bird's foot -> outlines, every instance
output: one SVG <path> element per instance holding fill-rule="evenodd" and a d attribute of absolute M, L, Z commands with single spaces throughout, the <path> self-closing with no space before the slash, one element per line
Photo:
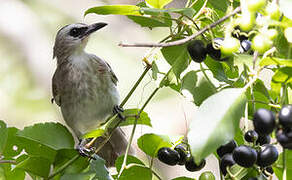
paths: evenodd
<path fill-rule="evenodd" d="M 113 113 L 118 115 L 119 118 L 123 120 L 125 120 L 125 116 L 121 113 L 124 112 L 124 109 L 117 105 L 115 105 L 113 109 Z"/>
<path fill-rule="evenodd" d="M 77 150 L 81 156 L 90 158 L 91 159 L 96 159 L 92 156 L 95 152 L 95 147 L 87 147 L 86 143 L 84 146 L 84 141 L 82 140 L 79 144 L 76 149 L 77 149 Z"/>

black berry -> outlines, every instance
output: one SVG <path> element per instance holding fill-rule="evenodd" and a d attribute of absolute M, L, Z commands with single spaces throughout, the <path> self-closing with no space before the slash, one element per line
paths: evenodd
<path fill-rule="evenodd" d="M 292 105 L 287 105 L 285 106 L 280 110 L 279 115 L 279 123 L 285 128 L 287 128 L 292 127 Z"/>
<path fill-rule="evenodd" d="M 243 167 L 251 167 L 256 162 L 257 158 L 257 154 L 256 150 L 250 147 L 245 145 L 241 145 L 241 146 L 235 148 L 233 152 L 233 158 L 235 162 L 239 165 Z"/>
<path fill-rule="evenodd" d="M 207 50 L 208 55 L 213 59 L 216 60 L 221 61 L 221 52 L 219 48 L 222 43 L 224 39 L 222 38 L 216 38 L 212 41 L 214 41 L 214 45 L 218 47 L 218 49 L 214 48 L 212 43 L 209 43 L 206 48 Z"/>
<path fill-rule="evenodd" d="M 185 149 L 183 145 L 178 145 L 173 149 L 179 153 L 180 157 L 178 164 L 180 165 L 184 165 L 186 161 L 187 157 L 186 149 Z"/>
<path fill-rule="evenodd" d="M 206 58 L 207 53 L 204 43 L 200 40 L 195 40 L 191 42 L 190 42 L 187 47 L 187 49 L 193 61 L 198 62 L 198 63 L 203 62 Z"/>
<path fill-rule="evenodd" d="M 225 168 L 230 167 L 235 164 L 235 162 L 231 153 L 227 153 L 229 154 L 226 154 L 221 158 L 220 163 L 220 169 L 223 175 L 225 176 L 227 173 L 227 169 Z"/>
<path fill-rule="evenodd" d="M 288 149 L 292 149 L 292 137 L 291 135 L 292 129 L 278 129 L 276 132 L 276 136 L 277 140 L 281 145 L 283 147 Z"/>
<path fill-rule="evenodd" d="M 251 47 L 251 42 L 248 40 L 245 40 L 241 41 L 240 45 L 241 45 L 239 50 L 241 53 L 249 51 Z"/>
<path fill-rule="evenodd" d="M 261 145 L 268 144 L 270 143 L 271 139 L 269 135 L 259 135 L 258 140 L 257 138 L 256 144 L 257 144 Z"/>
<path fill-rule="evenodd" d="M 216 151 L 219 157 L 223 157 L 224 155 L 228 153 L 232 153 L 232 152 L 237 146 L 236 142 L 233 140 L 232 140 L 226 144 L 223 145 L 219 147 Z"/>
<path fill-rule="evenodd" d="M 202 160 L 198 166 L 194 161 L 194 158 L 189 154 L 187 159 L 185 163 L 185 167 L 188 171 L 192 172 L 201 170 L 205 165 L 206 163 L 205 159 Z"/>
<path fill-rule="evenodd" d="M 170 148 L 166 147 L 162 148 L 160 148 L 157 155 L 159 160 L 164 163 L 172 166 L 177 164 L 180 158 L 180 156 L 178 152 Z"/>
<path fill-rule="evenodd" d="M 275 118 L 274 114 L 270 111 L 266 109 L 260 108 L 262 109 L 258 109 L 254 114 L 253 121 L 254 127 L 256 132 L 260 134 L 266 134 L 266 135 L 271 133 L 275 127 Z"/>
<path fill-rule="evenodd" d="M 254 142 L 258 139 L 258 135 L 256 131 L 252 130 L 250 130 L 246 132 L 244 136 L 244 139 L 248 142 Z"/>
<path fill-rule="evenodd" d="M 278 158 L 278 152 L 275 146 L 268 144 L 264 145 L 263 145 L 262 149 L 258 153 L 257 165 L 259 165 L 261 167 L 266 167 L 272 165 Z"/>

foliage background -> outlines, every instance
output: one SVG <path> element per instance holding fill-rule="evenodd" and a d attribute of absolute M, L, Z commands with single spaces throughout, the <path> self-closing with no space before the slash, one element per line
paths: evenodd
<path fill-rule="evenodd" d="M 145 28 L 141 28 L 125 17 L 121 16 L 107 16 L 87 15 L 85 19 L 83 16 L 85 10 L 92 6 L 111 4 L 135 4 L 139 1 L 128 0 L 110 1 L 100 1 L 84 0 L 80 1 L 66 0 L 53 0 L 49 1 L 43 0 L 1 0 L 0 7 L 0 119 L 9 125 L 21 128 L 25 126 L 40 122 L 50 122 L 52 121 L 63 122 L 59 109 L 56 105 L 50 103 L 51 93 L 51 80 L 55 67 L 55 60 L 52 60 L 52 49 L 54 42 L 54 38 L 57 30 L 66 24 L 78 22 L 90 23 L 103 21 L 109 23 L 107 27 L 93 35 L 87 47 L 87 51 L 95 54 L 107 60 L 111 65 L 119 78 L 119 88 L 122 99 L 129 90 L 143 70 L 142 59 L 143 55 L 147 52 L 148 48 L 126 48 L 118 47 L 117 44 L 122 41 L 131 42 L 157 42 L 167 35 L 167 29 L 157 28 L 150 30 Z M 152 120 L 153 130 L 145 126 L 137 128 L 136 138 L 149 131 L 162 134 L 185 134 L 187 125 L 194 113 L 194 105 L 168 88 L 162 88 L 158 93 L 146 109 Z M 139 107 L 140 103 L 156 86 L 151 80 L 149 75 L 128 103 L 126 108 L 135 108 Z M 183 167 L 167 167 L 158 161 L 154 163 L 160 169 L 160 173 L 166 178 L 175 177 L 181 175 L 189 175 L 193 176 L 197 173 L 189 173 L 185 171 Z M 212 169 L 218 177 L 217 161 L 213 157 L 209 157 L 207 165 L 204 169 Z M 170 4 L 171 7 L 179 7 L 185 2 L 181 0 L 177 0 Z M 169 65 L 165 65 L 166 70 Z"/>

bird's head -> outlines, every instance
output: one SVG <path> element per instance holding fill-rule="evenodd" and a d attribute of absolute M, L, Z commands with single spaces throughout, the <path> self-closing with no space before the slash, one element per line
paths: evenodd
<path fill-rule="evenodd" d="M 83 50 L 86 45 L 90 34 L 107 25 L 106 23 L 97 23 L 89 25 L 81 23 L 78 23 L 74 24 L 70 24 L 65 26 L 59 30 L 56 36 L 54 48 L 53 57 L 55 57 L 60 58 L 65 57 L 77 51 L 83 51 Z"/>

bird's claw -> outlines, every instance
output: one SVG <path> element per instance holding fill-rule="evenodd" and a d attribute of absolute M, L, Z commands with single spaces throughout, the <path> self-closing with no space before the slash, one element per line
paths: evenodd
<path fill-rule="evenodd" d="M 120 119 L 125 120 L 125 116 L 121 114 L 123 113 L 121 112 L 124 112 L 124 109 L 117 105 L 115 105 L 113 109 L 113 113 L 118 115 L 118 116 Z"/>
<path fill-rule="evenodd" d="M 91 158 L 89 159 L 94 159 L 94 160 L 96 159 L 92 156 L 95 152 L 95 148 L 93 147 L 88 148 L 84 146 L 80 145 L 78 145 L 77 148 L 77 150 L 81 156 Z"/>

